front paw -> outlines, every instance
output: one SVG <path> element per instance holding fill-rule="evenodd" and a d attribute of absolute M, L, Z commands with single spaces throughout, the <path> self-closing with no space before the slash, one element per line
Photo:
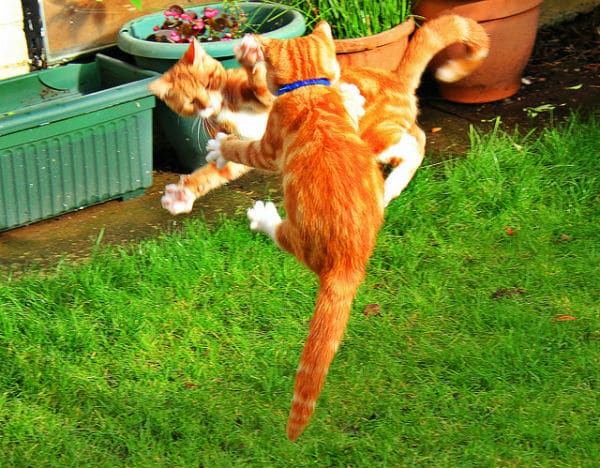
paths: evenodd
<path fill-rule="evenodd" d="M 242 66 L 254 68 L 258 62 L 264 61 L 264 56 L 260 45 L 256 40 L 252 34 L 246 34 L 242 39 L 241 44 L 235 48 L 235 58 Z"/>
<path fill-rule="evenodd" d="M 161 204 L 163 208 L 167 210 L 173 215 L 184 213 L 190 213 L 192 209 L 195 198 L 194 194 L 187 188 L 180 185 L 170 184 L 165 187 L 165 193 L 161 199 Z"/>
<path fill-rule="evenodd" d="M 361 94 L 357 86 L 353 84 L 345 83 L 339 83 L 339 91 L 343 99 L 345 109 L 353 121 L 356 127 L 358 127 L 358 123 L 360 119 L 365 113 L 364 107 L 366 100 Z"/>
<path fill-rule="evenodd" d="M 250 222 L 250 229 L 253 231 L 260 231 L 270 236 L 275 240 L 275 231 L 277 227 L 281 222 L 281 218 L 274 204 L 270 202 L 265 203 L 261 201 L 257 201 L 253 207 L 247 211 L 247 216 Z"/>
<path fill-rule="evenodd" d="M 223 169 L 227 163 L 227 160 L 223 156 L 221 152 L 221 144 L 224 139 L 228 137 L 228 135 L 224 133 L 219 132 L 214 139 L 210 139 L 207 143 L 206 148 L 208 152 L 206 156 L 207 162 L 215 162 L 218 170 Z"/>

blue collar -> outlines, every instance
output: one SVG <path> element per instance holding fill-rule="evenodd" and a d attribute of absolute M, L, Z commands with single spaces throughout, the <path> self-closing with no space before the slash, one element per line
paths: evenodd
<path fill-rule="evenodd" d="M 276 96 L 279 96 L 283 94 L 294 90 L 301 87 L 313 85 L 321 85 L 330 86 L 331 84 L 330 80 L 326 78 L 319 78 L 313 79 L 303 80 L 284 85 L 277 91 Z"/>

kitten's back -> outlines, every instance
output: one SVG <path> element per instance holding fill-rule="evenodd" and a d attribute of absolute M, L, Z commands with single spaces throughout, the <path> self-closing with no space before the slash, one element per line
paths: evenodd
<path fill-rule="evenodd" d="M 293 441 L 302 433 L 310 419 L 330 365 L 341 341 L 349 316 L 352 302 L 357 289 L 364 278 L 366 266 L 374 247 L 377 234 L 383 220 L 383 180 L 370 147 L 356 134 L 355 122 L 346 111 L 342 97 L 336 89 L 322 85 L 294 86 L 307 80 L 326 79 L 336 83 L 339 72 L 329 26 L 319 24 L 311 35 L 285 41 L 258 39 L 263 45 L 268 72 L 267 81 L 272 92 L 278 93 L 283 86 L 293 84 L 294 91 L 279 96 L 274 104 L 263 142 L 274 148 L 279 155 L 279 168 L 282 172 L 287 219 L 278 226 L 275 237 L 281 247 L 291 252 L 319 276 L 320 284 L 309 334 L 299 362 L 287 430 L 288 437 Z"/>

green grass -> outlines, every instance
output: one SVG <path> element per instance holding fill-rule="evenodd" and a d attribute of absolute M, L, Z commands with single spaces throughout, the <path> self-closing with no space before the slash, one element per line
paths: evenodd
<path fill-rule="evenodd" d="M 243 215 L 208 226 L 199 220 L 190 220 L 184 231 L 124 248 L 101 248 L 86 265 L 59 265 L 58 270 L 0 282 L 0 457 L 2 466 L 153 467 L 301 466 L 548 467 L 594 467 L 600 459 L 600 413 L 598 404 L 600 368 L 600 122 L 574 117 L 552 129 L 520 136 L 496 130 L 488 136 L 474 133 L 470 154 L 421 169 L 407 191 L 389 207 L 365 284 L 360 288 L 343 345 L 334 362 L 311 424 L 296 444 L 287 441 L 284 433 L 295 370 L 314 303 L 317 279 L 290 256 L 278 250 L 266 237 L 249 232 Z M 380 314 L 362 314 L 368 304 L 379 304 Z M 577 320 L 556 320 L 569 315 Z"/>

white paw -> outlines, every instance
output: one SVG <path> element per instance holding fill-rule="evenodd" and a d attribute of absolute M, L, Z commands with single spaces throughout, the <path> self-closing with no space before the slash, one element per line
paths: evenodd
<path fill-rule="evenodd" d="M 416 138 L 408 133 L 404 133 L 401 138 L 397 143 L 390 146 L 381 153 L 377 155 L 376 160 L 382 164 L 388 164 L 397 159 L 414 161 L 412 164 L 420 164 L 422 160 L 422 156 L 419 150 L 419 146 Z"/>
<path fill-rule="evenodd" d="M 419 147 L 415 137 L 405 133 L 397 145 L 393 145 L 377 157 L 378 162 L 386 164 L 396 160 L 400 161 L 389 174 L 384 183 L 384 202 L 386 206 L 394 199 L 400 195 L 412 179 L 423 161 L 423 154 L 419 151 Z"/>
<path fill-rule="evenodd" d="M 401 188 L 400 188 L 388 178 L 384 183 L 384 207 L 387 207 L 391 201 L 399 196 L 402 190 Z"/>
<path fill-rule="evenodd" d="M 208 152 L 206 156 L 207 162 L 215 162 L 218 169 L 224 168 L 228 161 L 222 156 L 221 149 L 221 143 L 223 139 L 227 138 L 227 134 L 219 132 L 214 139 L 210 139 L 207 143 L 206 148 Z"/>
<path fill-rule="evenodd" d="M 257 201 L 254 206 L 255 207 L 248 209 L 247 216 L 250 221 L 250 229 L 253 231 L 260 231 L 270 236 L 275 241 L 275 231 L 277 227 L 281 222 L 281 219 L 274 204 L 270 202 L 265 203 L 261 201 Z"/>
<path fill-rule="evenodd" d="M 161 199 L 161 203 L 162 207 L 174 215 L 182 213 L 190 213 L 192 209 L 195 198 L 194 194 L 187 188 L 180 185 L 170 184 L 165 187 L 165 193 Z"/>
<path fill-rule="evenodd" d="M 238 62 L 243 66 L 251 67 L 255 67 L 257 63 L 264 61 L 264 56 L 260 45 L 256 40 L 252 34 L 245 34 L 239 46 L 234 49 L 235 57 Z"/>
<path fill-rule="evenodd" d="M 358 127 L 358 123 L 360 119 L 365 113 L 364 105 L 367 100 L 360 93 L 358 87 L 353 84 L 345 83 L 339 83 L 339 91 L 343 99 L 346 110 L 352 119 L 356 127 Z"/>

